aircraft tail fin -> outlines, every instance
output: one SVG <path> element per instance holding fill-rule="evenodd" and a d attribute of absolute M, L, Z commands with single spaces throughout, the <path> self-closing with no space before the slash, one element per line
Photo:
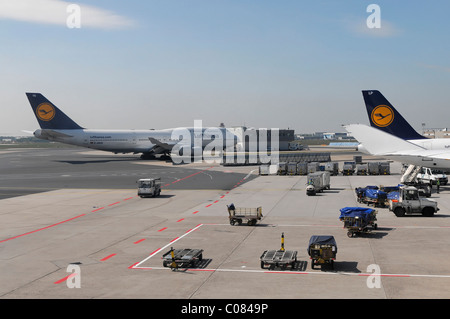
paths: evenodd
<path fill-rule="evenodd" d="M 376 90 L 363 90 L 362 92 L 371 126 L 379 129 L 385 132 L 406 140 L 421 139 L 425 138 L 414 130 L 411 126 L 380 92 Z"/>
<path fill-rule="evenodd" d="M 25 93 L 29 101 L 40 126 L 43 129 L 81 129 L 83 128 L 76 123 L 41 94 L 39 93 Z"/>

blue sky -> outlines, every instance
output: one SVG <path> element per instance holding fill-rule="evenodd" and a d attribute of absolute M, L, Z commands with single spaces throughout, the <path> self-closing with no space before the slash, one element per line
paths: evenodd
<path fill-rule="evenodd" d="M 37 123 L 24 92 L 41 92 L 81 125 L 92 128 L 162 128 L 193 125 L 195 120 L 202 120 L 204 126 L 216 126 L 223 122 L 228 126 L 243 125 L 265 128 L 294 128 L 296 132 L 343 131 L 341 124 L 368 122 L 361 91 L 365 89 L 379 89 L 418 130 L 423 122 L 428 127 L 449 127 L 447 92 L 450 84 L 450 42 L 448 37 L 450 6 L 448 1 L 385 1 L 337 0 L 323 1 L 214 0 L 106 1 L 66 2 L 59 0 L 0 0 L 0 91 L 8 116 L 0 116 L 0 134 L 23 135 L 22 130 L 37 129 Z M 77 3 L 81 9 L 81 29 L 69 29 L 66 24 L 67 12 L 58 12 L 71 3 Z M 368 29 L 366 7 L 372 3 L 379 4 L 381 11 L 381 30 Z"/>

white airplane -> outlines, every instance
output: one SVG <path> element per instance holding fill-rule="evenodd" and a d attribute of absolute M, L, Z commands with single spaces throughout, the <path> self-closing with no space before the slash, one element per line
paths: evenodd
<path fill-rule="evenodd" d="M 438 169 L 450 169 L 450 150 L 444 149 L 426 149 L 425 147 L 403 139 L 390 134 L 373 127 L 361 124 L 343 125 L 348 133 L 354 137 L 360 143 L 361 143 L 368 152 L 373 155 L 385 157 L 397 161 L 414 165 Z"/>
<path fill-rule="evenodd" d="M 416 131 L 412 127 L 393 106 L 379 91 L 375 90 L 362 90 L 367 112 L 371 126 L 400 138 L 408 141 L 425 149 L 435 150 L 442 149 L 450 149 L 450 138 L 437 138 L 433 139 L 427 138 L 421 135 Z M 365 145 L 359 145 L 358 148 L 361 152 L 366 152 Z"/>
<path fill-rule="evenodd" d="M 237 137 L 231 132 L 225 128 L 178 128 L 158 130 L 122 130 L 88 129 L 81 127 L 54 105 L 40 93 L 26 93 L 27 96 L 41 128 L 33 132 L 34 136 L 38 138 L 67 144 L 116 153 L 142 153 L 142 159 L 152 158 L 157 154 L 170 155 L 176 148 L 178 154 L 186 156 L 186 154 L 200 154 L 203 149 L 212 142 L 218 146 L 234 148 L 237 142 Z"/>

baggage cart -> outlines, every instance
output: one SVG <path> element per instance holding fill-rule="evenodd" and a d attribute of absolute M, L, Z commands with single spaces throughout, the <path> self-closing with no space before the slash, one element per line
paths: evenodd
<path fill-rule="evenodd" d="M 284 271 L 289 265 L 293 270 L 296 266 L 297 258 L 297 251 L 285 250 L 284 245 L 284 233 L 282 233 L 281 240 L 281 248 L 278 250 L 268 250 L 264 251 L 260 257 L 261 267 L 262 269 L 266 268 L 273 269 L 276 267 L 280 267 Z"/>
<path fill-rule="evenodd" d="M 354 237 L 359 234 L 364 233 L 368 233 L 373 229 L 377 229 L 376 217 L 377 211 L 373 209 L 360 207 L 345 207 L 340 210 L 341 214 L 339 218 L 344 224 L 344 228 L 348 229 L 347 236 L 350 238 Z"/>
<path fill-rule="evenodd" d="M 291 269 L 295 268 L 297 260 L 297 251 L 283 250 L 267 250 L 263 252 L 260 258 L 261 262 L 261 268 L 263 269 L 267 268 L 272 269 L 279 267 L 283 270 L 290 266 Z"/>
<path fill-rule="evenodd" d="M 240 225 L 245 221 L 247 222 L 247 225 L 252 226 L 257 224 L 257 220 L 261 220 L 263 216 L 262 213 L 262 207 L 254 208 L 240 207 L 236 207 L 232 204 L 227 206 L 229 216 L 230 224 L 233 225 L 237 224 Z"/>
<path fill-rule="evenodd" d="M 198 263 L 202 261 L 203 257 L 203 249 L 192 249 L 188 248 L 180 249 L 175 249 L 175 251 L 172 247 L 169 251 L 164 254 L 162 258 L 164 267 L 169 267 L 173 270 L 180 268 L 184 268 L 195 267 Z"/>
<path fill-rule="evenodd" d="M 310 257 L 311 261 L 311 267 L 313 270 L 315 265 L 329 265 L 334 270 L 334 260 L 336 259 L 337 249 L 337 245 L 335 240 L 333 236 L 327 235 L 313 235 L 310 239 L 307 251 Z"/>

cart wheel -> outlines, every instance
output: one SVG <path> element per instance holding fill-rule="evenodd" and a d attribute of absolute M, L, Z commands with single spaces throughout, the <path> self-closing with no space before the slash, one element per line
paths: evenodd
<path fill-rule="evenodd" d="M 262 270 L 263 268 L 264 270 L 264 263 L 262 260 L 260 264 Z"/>
<path fill-rule="evenodd" d="M 237 219 L 238 225 L 242 225 L 242 219 Z"/>
<path fill-rule="evenodd" d="M 347 234 L 348 237 L 351 238 L 354 236 L 354 233 L 350 231 L 348 231 Z"/>
<path fill-rule="evenodd" d="M 235 225 L 235 220 L 233 219 L 230 220 L 230 225 L 233 225 L 231 226 Z"/>
<path fill-rule="evenodd" d="M 377 226 L 376 222 L 374 225 L 373 223 L 373 229 L 375 229 L 376 230 L 378 226 Z"/>
<path fill-rule="evenodd" d="M 334 270 L 334 260 L 331 260 L 331 261 L 330 265 L 332 270 Z"/>
<path fill-rule="evenodd" d="M 314 269 L 314 260 L 311 260 L 311 269 Z"/>

